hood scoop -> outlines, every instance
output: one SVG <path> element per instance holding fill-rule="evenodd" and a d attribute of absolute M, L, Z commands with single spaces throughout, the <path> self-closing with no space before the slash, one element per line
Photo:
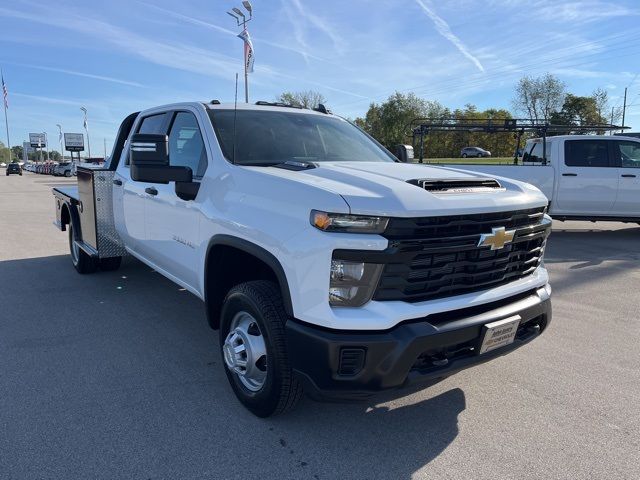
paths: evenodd
<path fill-rule="evenodd" d="M 301 161 L 294 161 L 290 160 L 283 163 L 278 164 L 274 165 L 275 168 L 279 168 L 294 171 L 299 171 L 312 169 L 317 168 L 317 165 L 311 162 Z"/>
<path fill-rule="evenodd" d="M 425 190 L 435 194 L 456 194 L 473 193 L 492 192 L 505 190 L 497 180 L 489 178 L 453 178 L 451 179 L 418 179 L 408 180 L 407 183 L 417 186 Z"/>

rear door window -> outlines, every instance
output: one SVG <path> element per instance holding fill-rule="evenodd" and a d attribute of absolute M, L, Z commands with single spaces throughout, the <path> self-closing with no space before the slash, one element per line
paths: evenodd
<path fill-rule="evenodd" d="M 640 142 L 622 141 L 617 141 L 615 150 L 614 151 L 617 157 L 617 161 L 622 168 L 640 168 Z"/>
<path fill-rule="evenodd" d="M 608 167 L 612 166 L 609 157 L 609 141 L 603 140 L 567 140 L 565 143 L 565 163 L 567 166 L 584 167 Z"/>

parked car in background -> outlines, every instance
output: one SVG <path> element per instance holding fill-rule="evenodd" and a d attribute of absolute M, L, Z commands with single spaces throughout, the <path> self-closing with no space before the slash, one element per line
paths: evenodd
<path fill-rule="evenodd" d="M 54 168 L 53 173 L 54 176 L 60 176 L 71 177 L 73 174 L 73 164 L 70 162 L 64 162 L 60 163 Z"/>
<path fill-rule="evenodd" d="M 6 163 L 2 162 L 1 164 L 0 162 L 0 168 L 5 168 L 7 167 Z"/>
<path fill-rule="evenodd" d="M 491 152 L 483 149 L 479 147 L 466 147 L 461 150 L 461 157 L 465 158 L 470 157 L 479 157 L 477 158 L 486 157 L 491 157 Z"/>
<path fill-rule="evenodd" d="M 17 163 L 10 163 L 7 167 L 6 173 L 6 177 L 12 174 L 17 174 L 21 176 L 22 176 L 22 170 L 21 166 Z"/>

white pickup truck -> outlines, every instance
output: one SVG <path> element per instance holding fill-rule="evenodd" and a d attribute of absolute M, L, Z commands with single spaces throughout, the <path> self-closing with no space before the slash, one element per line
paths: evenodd
<path fill-rule="evenodd" d="M 546 140 L 546 161 L 543 154 L 543 138 L 527 140 L 521 165 L 466 165 L 457 167 L 497 176 L 522 180 L 537 186 L 550 200 L 549 214 L 556 220 L 578 220 L 640 222 L 640 139 L 632 137 L 584 135 L 548 136 Z"/>
<path fill-rule="evenodd" d="M 320 107 L 314 111 L 275 104 L 231 105 L 215 102 L 166 105 L 130 115 L 121 125 L 110 162 L 102 168 L 78 167 L 78 187 L 54 188 L 58 228 L 68 231 L 72 263 L 80 274 L 119 268 L 122 255 L 132 255 L 205 301 L 210 327 L 220 330 L 220 350 L 230 384 L 240 401 L 258 417 L 282 413 L 293 406 L 304 391 L 316 399 L 357 399 L 420 381 L 426 384 L 509 352 L 540 336 L 551 320 L 550 288 L 542 257 L 551 225 L 545 196 L 534 186 L 515 181 L 494 179 L 447 169 L 399 163 L 389 152 L 355 126 Z"/>

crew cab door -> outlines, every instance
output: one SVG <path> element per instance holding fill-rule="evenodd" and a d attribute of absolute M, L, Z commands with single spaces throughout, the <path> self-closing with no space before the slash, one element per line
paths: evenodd
<path fill-rule="evenodd" d="M 598 215 L 606 215 L 610 213 L 616 200 L 618 185 L 618 169 L 612 160 L 610 153 L 610 140 L 588 139 L 573 139 L 564 141 L 564 155 L 559 155 L 559 173 L 555 212 L 581 216 Z"/>
<path fill-rule="evenodd" d="M 640 218 L 640 142 L 628 140 L 621 140 L 617 141 L 612 141 L 614 160 L 618 166 L 619 180 L 618 194 L 614 207 L 612 211 L 612 215 L 629 217 L 634 218 Z"/>
<path fill-rule="evenodd" d="M 119 234 L 127 247 L 134 252 L 141 254 L 140 249 L 145 239 L 145 221 L 146 199 L 148 195 L 144 190 L 151 185 L 144 182 L 136 182 L 131 179 L 130 168 L 129 147 L 127 143 L 114 177 L 113 195 L 115 224 Z M 156 134 L 166 130 L 168 113 L 161 113 L 144 117 L 138 122 L 135 132 Z"/>
<path fill-rule="evenodd" d="M 145 230 L 146 228 L 145 256 L 158 267 L 182 282 L 193 287 L 197 286 L 197 252 L 200 204 L 197 199 L 185 200 L 177 195 L 175 181 L 167 184 L 153 184 L 150 190 L 151 194 L 147 197 Z M 167 132 L 169 140 L 169 161 L 171 166 L 189 166 L 192 170 L 195 183 L 200 181 L 206 169 L 208 161 L 201 128 L 194 111 L 181 110 L 168 113 L 170 117 Z"/>

